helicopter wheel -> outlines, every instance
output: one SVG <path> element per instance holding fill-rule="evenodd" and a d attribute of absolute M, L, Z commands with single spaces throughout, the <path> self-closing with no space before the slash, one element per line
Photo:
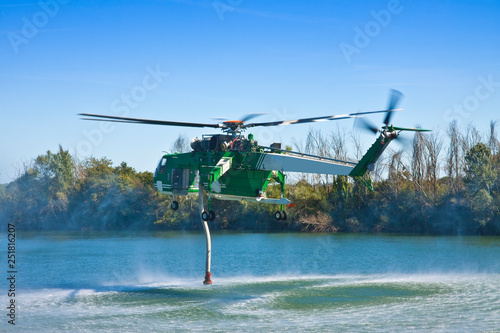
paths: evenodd
<path fill-rule="evenodd" d="M 283 219 L 283 216 L 281 211 L 276 211 L 275 216 L 276 220 L 278 220 L 278 221 Z"/>
<path fill-rule="evenodd" d="M 215 213 L 214 211 L 210 211 L 208 215 L 208 220 L 210 221 L 214 221 L 216 216 L 215 217 Z"/>
<path fill-rule="evenodd" d="M 209 219 L 209 214 L 208 212 L 204 210 L 201 215 L 202 220 L 204 221 L 208 221 Z"/>
<path fill-rule="evenodd" d="M 172 201 L 171 205 L 171 209 L 175 211 L 176 209 L 177 211 L 179 207 L 179 203 L 178 202 L 174 200 L 175 201 Z"/>

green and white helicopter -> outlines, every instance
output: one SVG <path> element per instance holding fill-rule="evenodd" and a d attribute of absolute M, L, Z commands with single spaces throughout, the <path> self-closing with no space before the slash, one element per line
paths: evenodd
<path fill-rule="evenodd" d="M 210 234 L 207 222 L 215 220 L 216 214 L 211 208 L 211 199 L 224 200 L 244 200 L 253 202 L 280 205 L 274 216 L 278 220 L 287 220 L 286 208 L 294 205 L 284 196 L 286 173 L 291 172 L 351 176 L 360 180 L 373 192 L 369 171 L 372 171 L 375 163 L 392 140 L 397 139 L 401 131 L 430 131 L 419 128 L 394 127 L 390 122 L 393 112 L 402 109 L 396 109 L 403 94 L 396 90 L 391 90 L 388 108 L 383 110 L 270 122 L 248 123 L 257 114 L 251 114 L 240 120 L 231 120 L 220 123 L 195 123 L 132 118 L 82 113 L 83 119 L 88 120 L 155 125 L 209 128 L 221 129 L 223 134 L 203 135 L 201 139 L 195 138 L 191 141 L 192 151 L 187 153 L 163 154 L 154 174 L 154 185 L 162 194 L 172 195 L 171 208 L 175 211 L 180 207 L 175 198 L 179 196 L 198 195 L 200 213 L 206 235 L 207 247 L 206 273 L 204 283 L 211 284 L 210 259 L 211 249 Z M 333 120 L 349 119 L 358 117 L 363 127 L 375 133 L 380 133 L 375 142 L 358 163 L 307 154 L 281 149 L 281 143 L 273 143 L 270 147 L 260 146 L 251 133 L 244 137 L 243 132 L 249 128 L 261 126 L 281 126 Z M 372 113 L 386 113 L 383 125 L 380 129 L 359 118 Z M 270 183 L 279 184 L 281 188 L 281 196 L 276 198 L 268 197 L 265 192 Z M 203 198 L 204 189 L 208 197 L 206 209 Z"/>

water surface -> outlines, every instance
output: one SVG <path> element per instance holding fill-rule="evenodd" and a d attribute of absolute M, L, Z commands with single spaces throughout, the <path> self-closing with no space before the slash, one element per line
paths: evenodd
<path fill-rule="evenodd" d="M 212 286 L 203 286 L 205 241 L 202 233 L 108 233 L 78 234 L 70 233 L 18 234 L 18 313 L 16 331 L 50 332 L 67 330 L 87 332 L 142 331 L 162 332 L 171 331 L 320 331 L 427 331 L 500 332 L 500 238 L 462 237 L 420 237 L 367 235 L 222 233 L 213 235 Z M 5 318 L 0 327 L 7 327 Z"/>

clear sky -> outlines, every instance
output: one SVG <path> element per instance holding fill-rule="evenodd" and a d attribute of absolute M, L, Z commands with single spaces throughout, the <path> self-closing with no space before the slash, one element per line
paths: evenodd
<path fill-rule="evenodd" d="M 8 182 L 17 176 L 24 163 L 49 150 L 56 151 L 59 144 L 80 156 L 108 157 L 117 164 L 124 160 L 140 171 L 153 170 L 163 150 L 170 150 L 173 141 L 181 134 L 189 138 L 215 132 L 211 129 L 194 129 L 126 124 L 104 126 L 99 123 L 80 120 L 77 114 L 82 112 L 179 121 L 217 122 L 214 117 L 239 118 L 248 113 L 267 113 L 257 120 L 266 121 L 384 109 L 390 87 L 405 93 L 401 105 L 405 110 L 393 116 L 393 124 L 401 126 L 421 125 L 426 128 L 443 131 L 451 119 L 457 119 L 462 126 L 471 122 L 486 134 L 490 120 L 500 120 L 500 1 L 475 0 L 467 1 L 415 1 L 403 0 L 363 1 L 181 0 L 111 1 L 43 0 L 39 2 L 26 0 L 5 0 L 0 3 L 0 183 Z M 326 132 L 338 129 L 335 122 L 251 130 L 262 145 L 281 140 L 285 144 L 304 139 L 311 125 Z M 352 130 L 352 120 L 337 121 L 340 129 Z M 361 136 L 366 149 L 375 139 L 371 136 Z M 383 115 L 372 115 L 369 120 L 381 125 Z"/>

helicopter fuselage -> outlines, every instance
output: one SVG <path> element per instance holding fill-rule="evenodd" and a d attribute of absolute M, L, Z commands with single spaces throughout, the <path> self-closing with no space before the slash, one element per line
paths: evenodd
<path fill-rule="evenodd" d="M 202 182 L 204 188 L 216 198 L 224 200 L 257 200 L 266 199 L 266 190 L 269 183 L 279 184 L 284 188 L 285 174 L 277 170 L 270 170 L 262 169 L 262 161 L 268 153 L 263 152 L 252 139 L 247 139 L 241 136 L 233 139 L 231 136 L 221 135 L 206 136 L 203 140 L 194 139 L 191 146 L 193 150 L 188 153 L 163 154 L 154 174 L 154 185 L 161 193 L 175 196 L 190 195 L 197 195 L 199 191 L 199 182 Z M 275 198 L 275 203 L 288 204 L 288 200 L 280 198 Z"/>

